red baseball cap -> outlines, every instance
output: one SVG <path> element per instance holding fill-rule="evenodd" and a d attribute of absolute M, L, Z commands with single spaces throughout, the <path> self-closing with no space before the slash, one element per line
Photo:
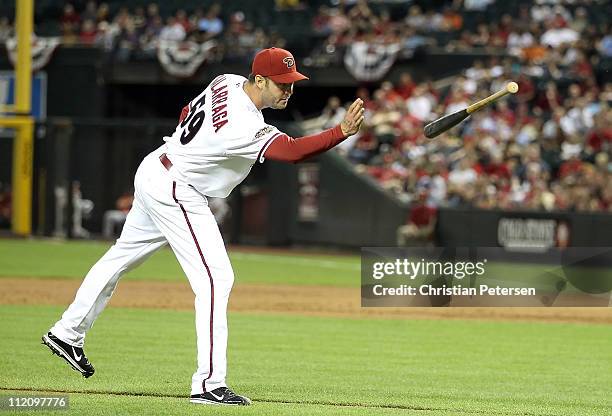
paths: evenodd
<path fill-rule="evenodd" d="M 308 78 L 297 71 L 294 57 L 290 52 L 284 49 L 272 47 L 258 52 L 253 60 L 251 73 L 255 75 L 261 75 L 269 78 L 278 83 L 290 83 L 302 80 L 307 80 Z"/>

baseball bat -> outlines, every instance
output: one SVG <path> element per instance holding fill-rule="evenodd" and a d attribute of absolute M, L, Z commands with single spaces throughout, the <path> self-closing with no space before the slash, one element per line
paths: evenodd
<path fill-rule="evenodd" d="M 498 99 L 508 94 L 515 94 L 518 90 L 518 84 L 515 82 L 509 82 L 504 89 L 497 92 L 471 105 L 464 109 L 437 119 L 428 124 L 424 128 L 424 133 L 427 138 L 433 138 L 455 126 L 473 113 L 488 105 Z"/>

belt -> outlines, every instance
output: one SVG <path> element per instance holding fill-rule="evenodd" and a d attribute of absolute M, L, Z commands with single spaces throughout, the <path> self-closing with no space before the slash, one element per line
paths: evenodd
<path fill-rule="evenodd" d="M 167 157 L 166 153 L 164 153 L 160 155 L 159 159 L 162 164 L 166 169 L 166 170 L 170 170 L 170 169 L 173 165 L 173 164 L 169 158 Z"/>

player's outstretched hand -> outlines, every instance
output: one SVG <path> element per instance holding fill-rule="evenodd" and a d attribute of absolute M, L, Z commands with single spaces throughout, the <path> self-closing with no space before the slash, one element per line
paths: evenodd
<path fill-rule="evenodd" d="M 358 98 L 351 104 L 346 113 L 343 120 L 340 125 L 343 133 L 346 137 L 353 135 L 359 131 L 360 127 L 364 120 L 364 112 L 363 101 Z"/>

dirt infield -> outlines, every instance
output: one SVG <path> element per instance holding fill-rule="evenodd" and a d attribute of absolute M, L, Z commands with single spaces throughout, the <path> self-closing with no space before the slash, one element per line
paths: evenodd
<path fill-rule="evenodd" d="M 358 289 L 314 286 L 264 285 L 237 284 L 234 288 L 230 300 L 230 310 L 235 311 L 255 313 L 286 313 L 315 316 L 362 317 L 430 319 L 528 320 L 533 321 L 605 323 L 612 324 L 612 308 L 410 308 L 360 308 L 360 294 Z M 183 310 L 193 310 L 193 294 L 187 283 L 149 282 L 124 281 L 120 283 L 109 305 L 119 307 L 160 308 Z M 33 279 L 1 278 L 0 283 L 0 304 L 25 305 L 39 304 L 68 306 L 72 299 L 81 281 L 62 279 Z"/>

